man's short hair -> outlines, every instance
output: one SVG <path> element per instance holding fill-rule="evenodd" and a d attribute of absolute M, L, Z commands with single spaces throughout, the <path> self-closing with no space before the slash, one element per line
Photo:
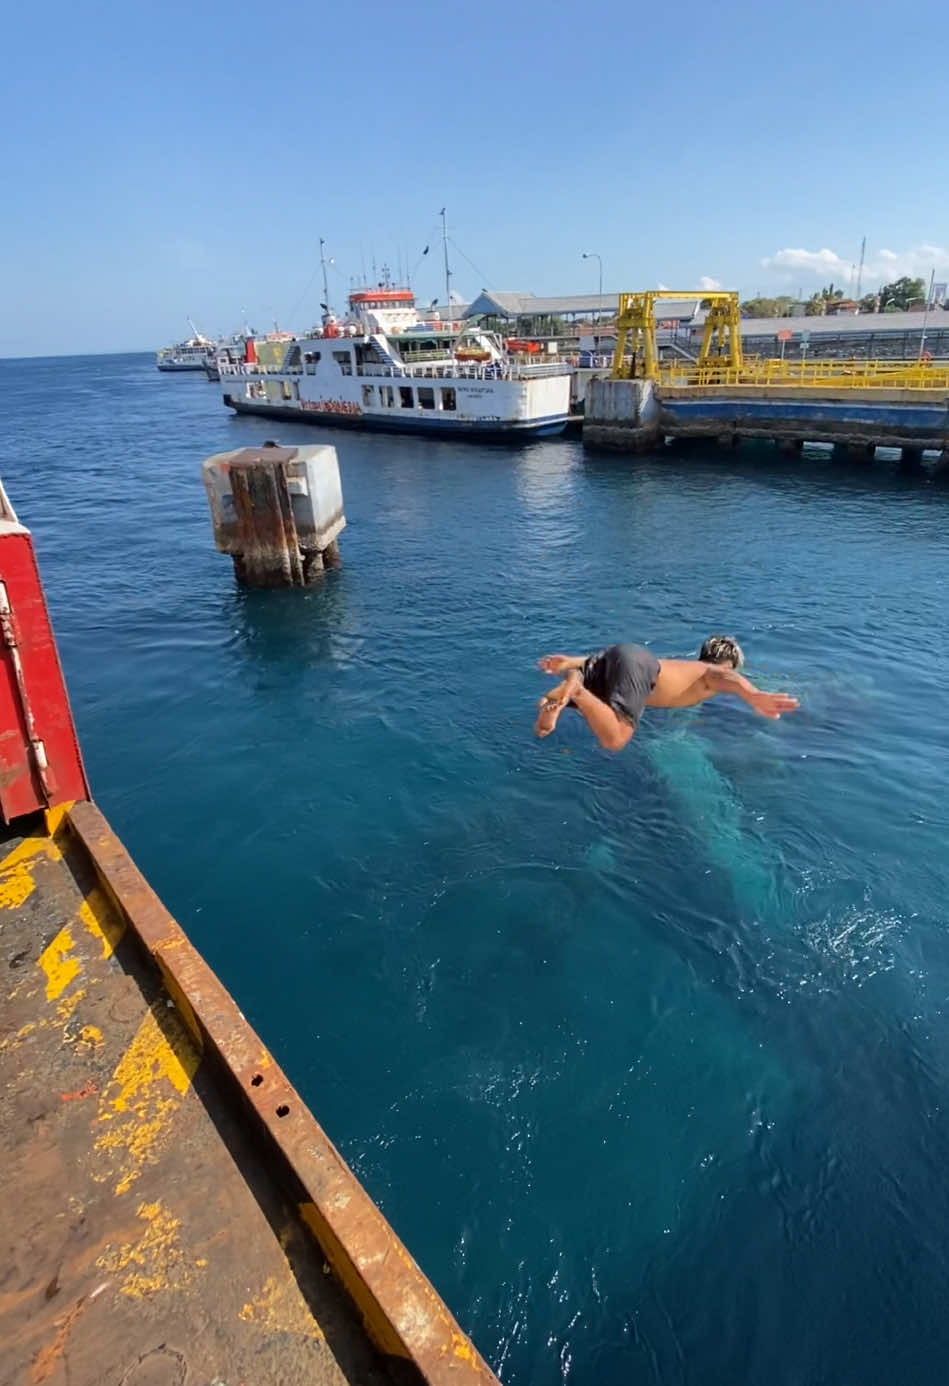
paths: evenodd
<path fill-rule="evenodd" d="M 729 636 L 715 635 L 707 638 L 701 649 L 699 656 L 700 661 L 718 665 L 730 665 L 735 669 L 739 668 L 744 662 L 743 652 L 735 639 Z"/>

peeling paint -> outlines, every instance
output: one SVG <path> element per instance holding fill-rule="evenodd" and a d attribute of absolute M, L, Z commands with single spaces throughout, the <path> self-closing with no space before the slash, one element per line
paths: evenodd
<path fill-rule="evenodd" d="M 139 1204 L 136 1215 L 147 1224 L 139 1239 L 103 1253 L 95 1262 L 99 1268 L 126 1277 L 119 1288 L 119 1293 L 132 1298 L 139 1298 L 163 1290 L 179 1290 L 185 1288 L 190 1278 L 190 1272 L 179 1242 L 180 1219 L 172 1215 L 160 1201 Z"/>
<path fill-rule="evenodd" d="M 285 1332 L 313 1339 L 323 1339 L 323 1333 L 306 1304 L 295 1281 L 284 1279 L 279 1280 L 272 1275 L 267 1277 L 261 1290 L 243 1305 L 238 1315 L 242 1321 L 255 1324 L 270 1332 Z"/>
<path fill-rule="evenodd" d="M 145 1163 L 154 1159 L 167 1135 L 169 1125 L 198 1067 L 199 1055 L 175 1012 L 166 1009 L 164 997 L 154 1001 L 117 1067 L 100 1101 L 97 1122 L 104 1128 L 96 1139 L 95 1149 L 103 1159 L 103 1172 L 95 1176 L 104 1179 L 117 1175 L 116 1194 L 127 1193 Z"/>

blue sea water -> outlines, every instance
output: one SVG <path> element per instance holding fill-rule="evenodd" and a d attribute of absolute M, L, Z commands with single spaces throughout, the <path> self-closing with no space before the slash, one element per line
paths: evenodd
<path fill-rule="evenodd" d="M 589 454 L 568 439 L 508 448 L 316 430 L 230 417 L 203 376 L 159 376 L 148 356 L 3 362 L 3 482 L 35 541 L 95 795 L 153 884 L 221 976 L 478 1346 L 508 1385 L 923 1386 L 944 1382 L 949 1351 L 949 1042 L 947 596 L 949 488 L 882 460 L 862 471 L 810 451 L 792 462 L 763 447 L 637 459 Z M 340 568 L 306 593 L 243 593 L 213 546 L 198 466 L 208 453 L 269 438 L 338 446 L 347 518 Z M 773 725 L 726 701 L 684 713 L 651 712 L 622 756 L 604 754 L 572 713 L 545 743 L 531 737 L 539 655 L 634 638 L 665 654 L 687 654 L 718 629 L 738 635 L 760 684 L 798 694 L 802 711 Z"/>

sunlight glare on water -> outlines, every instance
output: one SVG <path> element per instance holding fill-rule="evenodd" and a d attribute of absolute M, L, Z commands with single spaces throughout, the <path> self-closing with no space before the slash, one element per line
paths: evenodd
<path fill-rule="evenodd" d="M 105 812 L 478 1345 L 509 1386 L 653 1383 L 891 1386 L 941 1382 L 949 1349 L 946 1167 L 949 1162 L 946 877 L 949 645 L 944 637 L 949 489 L 883 461 L 863 472 L 809 451 L 793 463 L 764 447 L 638 459 L 588 454 L 573 440 L 505 448 L 315 430 L 230 418 L 203 377 L 160 377 L 146 356 L 0 363 L 6 390 L 4 483 L 36 542 L 92 783 Z M 347 518 L 340 568 L 306 593 L 242 593 L 212 542 L 198 467 L 207 454 L 267 438 L 338 446 Z M 725 701 L 690 712 L 651 712 L 622 756 L 601 753 L 573 713 L 544 744 L 530 736 L 540 654 L 640 639 L 661 655 L 687 654 L 716 629 L 740 637 L 753 679 L 801 697 L 801 713 L 772 725 Z"/>

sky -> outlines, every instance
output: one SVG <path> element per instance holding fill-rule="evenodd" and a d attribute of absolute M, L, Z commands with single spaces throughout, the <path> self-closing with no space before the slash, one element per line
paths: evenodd
<path fill-rule="evenodd" d="M 601 259 L 604 291 L 722 286 L 753 294 L 811 293 L 830 281 L 847 290 L 866 235 L 865 291 L 904 272 L 949 280 L 949 186 L 944 174 L 949 116 L 942 94 L 945 26 L 933 0 L 899 10 L 876 0 L 802 1 L 793 7 L 687 0 L 655 7 L 608 0 L 586 7 L 560 0 L 272 5 L 214 0 L 78 4 L 49 0 L 8 8 L 4 22 L 0 245 L 0 356 L 151 350 L 188 336 L 188 316 L 208 335 L 233 332 L 246 316 L 255 328 L 305 329 L 320 317 L 319 239 L 326 238 L 332 306 L 341 307 L 353 280 L 407 267 L 420 300 L 445 299 L 438 212 L 446 206 L 455 290 L 469 300 L 483 288 L 547 294 L 597 292 Z"/>

